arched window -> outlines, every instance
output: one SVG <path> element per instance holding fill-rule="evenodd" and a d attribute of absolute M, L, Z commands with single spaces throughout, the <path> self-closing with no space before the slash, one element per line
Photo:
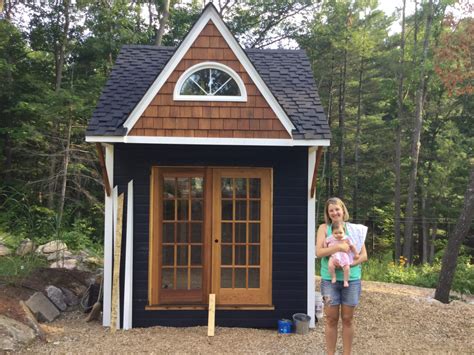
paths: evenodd
<path fill-rule="evenodd" d="M 174 100 L 203 101 L 247 101 L 247 96 L 245 86 L 242 80 L 235 71 L 228 67 L 219 63 L 211 62 L 205 62 L 196 65 L 190 68 L 183 73 L 176 84 L 174 92 Z"/>

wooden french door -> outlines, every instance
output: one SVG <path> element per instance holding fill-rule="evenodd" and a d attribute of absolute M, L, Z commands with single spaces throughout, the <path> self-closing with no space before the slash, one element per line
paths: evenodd
<path fill-rule="evenodd" d="M 208 293 L 216 293 L 216 305 L 238 306 L 271 305 L 271 169 L 257 168 L 174 168 L 154 167 L 152 170 L 151 193 L 149 305 L 197 305 L 207 303 Z"/>

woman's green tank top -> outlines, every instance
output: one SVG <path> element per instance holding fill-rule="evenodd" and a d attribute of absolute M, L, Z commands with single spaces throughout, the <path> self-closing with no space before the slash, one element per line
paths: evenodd
<path fill-rule="evenodd" d="M 331 280 L 331 276 L 328 270 L 328 263 L 329 257 L 321 257 L 321 278 L 324 280 Z M 361 264 L 359 264 L 350 268 L 349 281 L 361 280 Z M 343 281 L 343 270 L 340 268 L 336 268 L 336 281 Z M 326 235 L 328 236 L 332 234 L 332 226 L 327 224 L 327 230 Z M 347 236 L 347 229 L 346 234 Z"/>

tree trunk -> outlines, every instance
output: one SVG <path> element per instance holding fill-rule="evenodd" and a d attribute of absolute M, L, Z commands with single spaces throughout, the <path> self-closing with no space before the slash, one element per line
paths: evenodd
<path fill-rule="evenodd" d="M 326 197 L 330 197 L 334 195 L 334 188 L 332 172 L 332 151 L 331 146 L 328 146 L 326 156 L 326 184 L 327 192 Z M 328 124 L 331 128 L 332 118 L 333 106 L 334 74 L 334 59 L 333 57 L 331 68 L 331 76 L 329 88 L 328 112 Z"/>
<path fill-rule="evenodd" d="M 394 208 L 394 221 L 395 243 L 395 261 L 398 262 L 401 255 L 401 233 L 400 229 L 401 211 L 401 138 L 401 128 L 404 115 L 404 97 L 403 93 L 404 71 L 405 39 L 405 18 L 406 0 L 403 0 L 402 15 L 402 22 L 399 65 L 398 78 L 398 120 L 396 128 L 395 155 L 394 169 L 395 173 L 395 185 Z"/>
<path fill-rule="evenodd" d="M 155 45 L 159 47 L 162 43 L 163 36 L 165 28 L 169 20 L 169 16 L 170 14 L 169 10 L 170 4 L 170 0 L 164 0 L 163 3 L 163 12 L 159 22 L 159 28 L 157 32 L 155 40 Z"/>
<path fill-rule="evenodd" d="M 405 212 L 405 228 L 403 252 L 404 257 L 407 258 L 409 264 L 411 264 L 413 260 L 412 250 L 413 238 L 413 209 L 416 185 L 418 164 L 420 148 L 421 144 L 420 140 L 423 117 L 423 102 L 425 86 L 425 63 L 428 53 L 429 38 L 431 31 L 431 26 L 433 18 L 432 14 L 433 0 L 429 1 L 424 41 L 423 48 L 423 52 L 420 65 L 420 80 L 416 97 L 416 107 L 412 140 L 412 145 L 410 158 L 411 160 L 411 168 L 409 178 L 409 182 L 407 204 Z"/>
<path fill-rule="evenodd" d="M 460 247 L 468 232 L 474 216 L 474 167 L 470 171 L 470 176 L 464 199 L 464 205 L 457 223 L 453 234 L 449 237 L 447 245 L 443 256 L 442 263 L 438 285 L 435 294 L 435 299 L 444 303 L 449 303 L 449 292 L 450 292 L 456 268 L 458 255 Z"/>
<path fill-rule="evenodd" d="M 429 242 L 429 253 L 428 260 L 429 264 L 433 264 L 434 260 L 435 250 L 435 242 L 437 234 L 437 222 L 435 222 L 432 228 L 431 234 L 431 238 Z"/>
<path fill-rule="evenodd" d="M 68 34 L 70 21 L 69 20 L 69 12 L 70 0 L 64 0 L 63 4 L 64 8 L 64 19 L 63 30 L 60 36 L 60 40 L 58 44 L 58 49 L 56 55 L 56 66 L 55 70 L 56 74 L 55 81 L 55 90 L 57 91 L 61 88 L 63 68 L 65 59 L 65 52 L 67 41 L 67 36 Z M 58 12 L 58 23 L 60 15 Z"/>
<path fill-rule="evenodd" d="M 364 61 L 362 57 L 360 59 L 359 75 L 358 90 L 358 100 L 357 113 L 356 126 L 355 149 L 355 165 L 354 182 L 353 205 L 353 219 L 357 221 L 358 211 L 358 185 L 359 163 L 359 150 L 361 138 L 360 139 L 361 131 L 361 112 L 362 90 L 362 84 L 364 65 Z"/>
<path fill-rule="evenodd" d="M 63 161 L 63 176 L 62 181 L 60 198 L 59 202 L 58 213 L 57 232 L 59 236 L 61 230 L 62 224 L 62 220 L 64 208 L 66 194 L 67 180 L 68 174 L 67 174 L 70 156 L 71 133 L 72 127 L 72 118 L 70 118 L 68 124 L 66 136 L 66 144 Z"/>
<path fill-rule="evenodd" d="M 346 81 L 347 59 L 347 51 L 348 50 L 344 49 L 343 60 L 343 64 L 340 71 L 339 96 L 339 105 L 338 109 L 339 123 L 339 130 L 340 136 L 339 149 L 338 172 L 338 197 L 344 200 L 344 169 L 345 163 L 344 148 L 345 126 L 345 103 Z"/>
<path fill-rule="evenodd" d="M 428 245 L 429 241 L 428 230 L 428 225 L 426 219 L 426 194 L 423 186 L 421 184 L 420 188 L 420 192 L 421 206 L 421 220 L 422 226 L 421 241 L 422 245 L 421 252 L 421 263 L 423 264 L 427 263 L 428 259 Z"/>

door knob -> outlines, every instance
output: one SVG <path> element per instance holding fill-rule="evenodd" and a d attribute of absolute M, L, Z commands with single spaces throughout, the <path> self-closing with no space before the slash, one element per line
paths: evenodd
<path fill-rule="evenodd" d="M 219 240 L 217 239 L 215 239 L 215 243 L 218 243 Z"/>

